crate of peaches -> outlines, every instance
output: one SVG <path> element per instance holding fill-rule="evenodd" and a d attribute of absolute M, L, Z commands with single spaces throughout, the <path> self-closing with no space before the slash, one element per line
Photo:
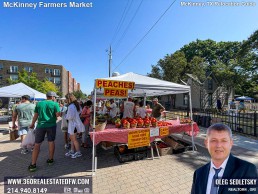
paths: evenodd
<path fill-rule="evenodd" d="M 131 128 L 144 128 L 155 127 L 166 126 L 171 125 L 171 123 L 164 121 L 157 121 L 156 118 L 152 117 L 146 117 L 144 118 L 139 117 L 135 118 L 129 118 L 117 119 L 115 120 L 115 124 L 116 128 L 122 128 L 126 129 Z"/>
<path fill-rule="evenodd" d="M 191 123 L 191 119 L 189 118 L 181 118 L 180 120 L 180 124 L 190 124 Z"/>

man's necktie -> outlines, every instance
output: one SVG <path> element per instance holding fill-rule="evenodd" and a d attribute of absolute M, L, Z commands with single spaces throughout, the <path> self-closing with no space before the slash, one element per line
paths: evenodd
<path fill-rule="evenodd" d="M 215 180 L 218 179 L 218 175 L 220 171 L 222 168 L 216 169 L 217 168 L 213 168 L 215 171 L 215 175 L 213 177 L 211 187 L 210 194 L 217 194 L 218 192 L 218 186 L 215 185 Z"/>

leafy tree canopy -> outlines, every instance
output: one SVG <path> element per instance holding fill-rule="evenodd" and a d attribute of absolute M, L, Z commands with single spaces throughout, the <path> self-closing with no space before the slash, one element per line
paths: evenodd
<path fill-rule="evenodd" d="M 18 72 L 18 80 L 13 80 L 9 79 L 7 80 L 9 84 L 23 83 L 32 88 L 38 91 L 43 93 L 47 93 L 49 91 L 53 91 L 57 93 L 59 92 L 59 90 L 54 83 L 51 82 L 47 80 L 41 81 L 37 78 L 37 74 L 34 72 L 28 74 L 28 72 L 24 70 L 21 70 L 23 71 Z"/>
<path fill-rule="evenodd" d="M 76 98 L 79 99 L 85 99 L 88 97 L 80 90 L 76 91 L 73 92 L 73 93 Z"/>
<path fill-rule="evenodd" d="M 159 60 L 156 65 L 152 65 L 152 70 L 148 75 L 156 78 L 179 83 L 183 80 L 186 81 L 187 77 L 186 74 L 192 74 L 198 77 L 200 81 L 206 80 L 206 72 L 212 72 L 218 80 L 220 85 L 228 87 L 234 87 L 236 91 L 236 94 L 253 96 L 255 92 L 258 93 L 257 83 L 258 73 L 258 29 L 246 41 L 240 42 L 235 41 L 221 42 L 217 42 L 209 39 L 207 40 L 197 40 L 185 45 L 177 51 L 171 54 L 167 54 L 164 58 Z"/>

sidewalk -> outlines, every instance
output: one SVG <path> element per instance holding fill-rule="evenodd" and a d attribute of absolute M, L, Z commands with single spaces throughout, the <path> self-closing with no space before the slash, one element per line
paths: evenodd
<path fill-rule="evenodd" d="M 201 128 L 201 132 L 195 139 L 198 148 L 198 152 L 194 152 L 190 151 L 179 154 L 175 154 L 163 156 L 159 159 L 152 160 L 148 159 L 120 164 L 114 155 L 113 150 L 109 150 L 105 151 L 98 147 L 97 149 L 98 163 L 98 168 L 96 174 L 93 178 L 93 194 L 120 194 L 124 193 L 129 194 L 133 193 L 140 194 L 149 193 L 186 194 L 190 193 L 193 174 L 196 169 L 208 162 L 210 158 L 207 150 L 201 147 L 204 137 L 205 129 Z M 82 148 L 82 157 L 76 159 L 66 158 L 64 155 L 66 151 L 63 145 L 63 135 L 60 129 L 60 125 L 58 122 L 56 142 L 55 161 L 54 166 L 48 166 L 46 162 L 48 154 L 47 141 L 43 142 L 37 164 L 38 168 L 36 172 L 32 173 L 27 170 L 29 164 L 31 160 L 31 153 L 24 155 L 20 154 L 20 140 L 9 142 L 9 134 L 0 134 L 0 164 L 1 168 L 0 187 L 0 193 L 4 193 L 3 176 L 35 176 L 58 177 L 74 177 L 91 175 L 91 150 Z M 252 160 L 258 166 L 257 140 L 247 139 L 238 136 L 234 136 L 236 143 L 232 151 L 234 154 L 247 160 Z M 190 136 L 184 136 L 186 141 Z M 5 128 L 1 124 L 0 128 Z"/>

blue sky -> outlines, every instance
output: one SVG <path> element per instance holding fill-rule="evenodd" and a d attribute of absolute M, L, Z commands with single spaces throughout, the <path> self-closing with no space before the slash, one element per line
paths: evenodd
<path fill-rule="evenodd" d="M 210 39 L 217 41 L 241 41 L 247 39 L 254 31 L 258 29 L 258 3 L 254 6 L 208 6 L 207 1 L 190 1 L 193 2 L 203 2 L 207 6 L 181 6 L 181 1 L 176 1 L 170 8 L 163 17 L 127 58 L 123 60 L 175 0 L 100 0 L 84 1 L 92 3 L 92 8 L 70 8 L 67 0 L 50 0 L 45 2 L 60 3 L 66 3 L 68 7 L 58 8 L 4 8 L 2 0 L 0 6 L 0 24 L 1 28 L 0 33 L 0 59 L 30 62 L 45 63 L 62 65 L 71 72 L 73 76 L 81 85 L 82 91 L 88 94 L 92 91 L 94 83 L 94 79 L 99 78 L 108 77 L 108 54 L 106 51 L 111 44 L 112 48 L 112 72 L 116 71 L 121 74 L 129 72 L 133 72 L 144 75 L 151 72 L 151 65 L 155 65 L 159 59 L 163 58 L 167 54 L 171 54 L 185 45 L 197 39 L 203 40 Z M 21 3 L 38 3 L 42 0 L 20 0 Z M 121 19 L 125 9 L 126 14 L 123 20 Z M 242 2 L 244 1 L 231 0 L 230 2 Z M 4 1 L 7 2 L 18 2 L 16 1 Z M 84 2 L 82 1 L 74 0 L 76 2 Z M 219 2 L 229 2 L 225 0 Z M 122 24 L 118 29 L 119 23 Z M 134 21 L 132 19 L 135 14 Z"/>

